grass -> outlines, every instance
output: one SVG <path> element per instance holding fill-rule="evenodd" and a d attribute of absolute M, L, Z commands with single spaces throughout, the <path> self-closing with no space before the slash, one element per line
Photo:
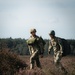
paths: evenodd
<path fill-rule="evenodd" d="M 33 70 L 29 70 L 29 63 L 30 65 L 29 60 L 30 56 L 21 56 L 13 53 L 7 50 L 2 50 L 4 51 L 0 51 L 0 75 L 64 75 L 62 71 L 58 72 L 56 68 L 55 67 L 55 66 L 53 62 L 53 56 L 46 56 L 42 58 L 40 58 L 41 66 L 42 64 L 42 69 L 37 68 L 35 64 L 35 68 Z M 75 75 L 75 56 L 65 56 L 67 57 L 63 57 L 61 61 L 61 62 L 67 71 L 68 73 L 68 75 Z"/>
<path fill-rule="evenodd" d="M 59 73 L 55 67 L 54 63 L 53 62 L 53 56 L 46 56 L 48 57 L 40 58 L 40 59 L 42 67 L 42 69 L 38 69 L 36 66 L 36 64 L 34 70 L 29 70 L 29 66 L 28 66 L 26 71 L 25 69 L 24 72 L 20 75 L 24 74 L 22 75 L 64 75 L 64 74 L 61 70 Z M 67 57 L 63 57 L 61 61 L 62 65 L 64 66 L 68 73 L 68 75 L 75 75 L 75 56 L 65 56 Z M 21 56 L 22 60 L 25 60 L 28 65 L 29 65 L 29 56 Z M 26 57 L 26 61 L 25 59 Z"/>

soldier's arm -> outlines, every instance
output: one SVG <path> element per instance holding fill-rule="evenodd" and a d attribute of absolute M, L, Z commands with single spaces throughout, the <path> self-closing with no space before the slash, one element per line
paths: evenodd
<path fill-rule="evenodd" d="M 63 47 L 62 40 L 60 39 L 58 40 L 60 47 L 60 52 L 62 56 L 63 51 Z"/>
<path fill-rule="evenodd" d="M 61 55 L 63 53 L 62 44 L 60 44 L 60 49 Z"/>
<path fill-rule="evenodd" d="M 44 50 L 46 42 L 44 41 L 42 37 L 39 37 L 39 45 L 41 50 L 41 54 L 44 54 L 44 52 L 45 48 Z"/>
<path fill-rule="evenodd" d="M 50 55 L 51 48 L 52 50 L 52 45 L 50 41 L 49 40 L 49 45 L 48 52 Z"/>
<path fill-rule="evenodd" d="M 31 50 L 31 46 L 28 46 L 30 55 L 32 54 Z"/>

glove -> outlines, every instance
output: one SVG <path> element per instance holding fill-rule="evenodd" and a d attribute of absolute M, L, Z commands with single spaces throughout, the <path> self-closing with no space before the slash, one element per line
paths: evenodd
<path fill-rule="evenodd" d="M 62 56 L 62 53 L 60 53 L 60 56 Z"/>
<path fill-rule="evenodd" d="M 50 54 L 50 51 L 48 51 L 48 54 Z"/>
<path fill-rule="evenodd" d="M 59 56 L 62 56 L 62 54 L 59 50 Z"/>
<path fill-rule="evenodd" d="M 41 54 L 40 57 L 43 58 L 43 54 Z"/>

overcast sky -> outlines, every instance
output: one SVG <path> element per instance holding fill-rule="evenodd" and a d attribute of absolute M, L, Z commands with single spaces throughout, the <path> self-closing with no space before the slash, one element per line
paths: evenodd
<path fill-rule="evenodd" d="M 30 34 L 30 29 L 32 28 L 36 28 L 37 30 L 37 35 L 41 36 L 46 39 L 49 39 L 49 35 L 48 35 L 51 30 L 55 30 L 56 34 L 56 36 L 62 37 L 66 39 L 75 39 L 75 0 L 0 0 L 0 38 L 10 38 L 8 37 L 17 38 L 25 38 L 25 39 L 29 38 Z"/>

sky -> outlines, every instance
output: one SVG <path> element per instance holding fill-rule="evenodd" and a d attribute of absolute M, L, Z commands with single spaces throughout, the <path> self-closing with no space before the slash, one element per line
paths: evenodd
<path fill-rule="evenodd" d="M 0 38 L 11 38 L 9 37 L 16 38 L 23 38 L 27 39 L 31 35 L 30 33 L 30 29 L 35 28 L 37 31 L 36 35 L 41 36 L 45 39 L 50 39 L 49 34 L 51 30 L 55 30 L 56 34 L 56 36 L 61 37 L 67 39 L 75 39 L 75 0 L 0 0 Z"/>

